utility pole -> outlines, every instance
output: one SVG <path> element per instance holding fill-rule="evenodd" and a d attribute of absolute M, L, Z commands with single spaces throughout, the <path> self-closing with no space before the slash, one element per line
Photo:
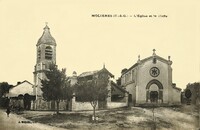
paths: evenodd
<path fill-rule="evenodd" d="M 151 130 L 156 130 L 156 123 L 155 110 L 156 102 L 152 102 L 153 106 L 153 111 L 152 109 L 153 115 L 153 127 L 152 125 Z"/>
<path fill-rule="evenodd" d="M 153 91 L 151 92 L 150 93 L 150 99 L 151 103 L 153 110 L 152 108 L 153 117 L 153 121 L 152 125 L 151 130 L 156 130 L 156 123 L 155 110 L 156 107 L 159 99 L 159 93 L 157 91 Z"/>

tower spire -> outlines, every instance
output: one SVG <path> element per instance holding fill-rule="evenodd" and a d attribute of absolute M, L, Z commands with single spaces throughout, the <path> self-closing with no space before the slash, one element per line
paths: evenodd
<path fill-rule="evenodd" d="M 43 29 L 43 33 L 41 37 L 39 39 L 37 45 L 38 46 L 41 44 L 46 43 L 44 44 L 55 45 L 56 47 L 56 42 L 54 38 L 51 36 L 50 29 L 48 26 L 48 22 L 45 22 L 45 27 Z"/>

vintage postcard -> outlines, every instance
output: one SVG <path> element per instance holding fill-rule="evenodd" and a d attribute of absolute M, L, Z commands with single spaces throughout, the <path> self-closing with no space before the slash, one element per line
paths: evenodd
<path fill-rule="evenodd" d="M 9 0 L 0 0 L 0 61 L 0 130 L 63 130 L 67 129 L 72 130 L 105 130 L 109 129 L 116 130 L 164 130 L 168 129 L 175 130 L 195 130 L 200 128 L 200 47 L 200 2 L 197 0 L 190 1 L 184 0 L 171 0 L 163 1 L 155 0 L 151 1 L 143 0 L 65 0 L 19 0 L 15 1 Z"/>

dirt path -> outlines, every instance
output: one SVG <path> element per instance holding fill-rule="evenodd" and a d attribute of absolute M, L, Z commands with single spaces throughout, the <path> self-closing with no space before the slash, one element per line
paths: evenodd
<path fill-rule="evenodd" d="M 97 111 L 96 113 L 99 118 L 99 123 L 91 123 L 89 120 L 92 111 L 70 112 L 63 112 L 59 115 L 55 115 L 48 111 L 25 111 L 19 115 L 12 114 L 8 118 L 4 110 L 0 110 L 0 130 L 62 130 L 66 129 L 81 130 L 105 130 L 109 129 L 120 130 L 148 130 L 152 128 L 152 109 L 146 108 L 134 107 L 130 109 L 117 109 L 102 111 Z M 190 108 L 184 108 L 186 107 L 171 109 L 173 108 L 165 108 L 160 107 L 155 109 L 156 128 L 160 130 L 195 130 L 199 128 L 198 123 L 197 112 Z M 37 122 L 41 123 L 17 123 L 20 121 L 28 121 L 28 119 Z"/>
<path fill-rule="evenodd" d="M 24 118 L 17 115 L 11 113 L 9 117 L 7 117 L 5 110 L 0 109 L 0 130 L 65 130 L 57 127 L 52 127 L 44 124 L 36 123 L 19 123 L 19 121 L 28 121 L 28 120 Z"/>

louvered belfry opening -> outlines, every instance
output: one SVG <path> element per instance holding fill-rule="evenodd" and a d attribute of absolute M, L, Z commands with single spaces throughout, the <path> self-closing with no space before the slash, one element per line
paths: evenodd
<path fill-rule="evenodd" d="M 49 46 L 48 45 L 45 49 L 45 59 L 50 60 L 52 60 L 53 51 L 51 47 Z"/>

